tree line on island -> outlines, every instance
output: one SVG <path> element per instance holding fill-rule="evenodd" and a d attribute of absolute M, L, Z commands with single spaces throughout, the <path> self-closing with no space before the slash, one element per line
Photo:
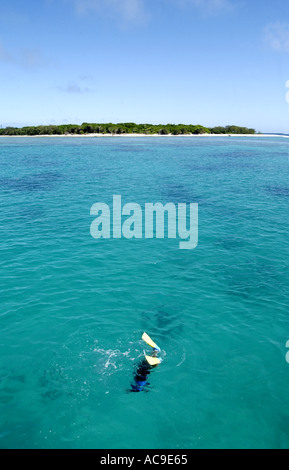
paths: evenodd
<path fill-rule="evenodd" d="M 255 129 L 233 125 L 225 126 L 220 126 L 209 128 L 199 125 L 175 124 L 160 124 L 156 125 L 152 124 L 137 124 L 131 122 L 127 123 L 119 123 L 115 124 L 111 123 L 83 123 L 80 125 L 74 124 L 48 125 L 17 127 L 10 127 L 0 128 L 0 135 L 13 136 L 13 135 L 26 136 L 49 135 L 74 135 L 97 134 L 105 134 L 116 135 L 127 134 L 168 135 L 181 135 L 220 134 L 256 134 Z"/>

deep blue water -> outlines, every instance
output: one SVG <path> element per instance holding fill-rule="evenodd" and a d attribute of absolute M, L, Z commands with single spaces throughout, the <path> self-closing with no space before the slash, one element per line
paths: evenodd
<path fill-rule="evenodd" d="M 0 448 L 60 448 L 143 449 L 234 448 L 289 448 L 289 365 L 285 359 L 289 334 L 289 220 L 288 216 L 289 186 L 288 140 L 283 138 L 218 137 L 0 138 L 0 196 L 1 200 L 0 251 L 1 286 L 0 291 Z M 134 202 L 143 207 L 146 202 L 199 203 L 199 235 L 197 249 L 181 251 L 178 239 L 95 239 L 90 235 L 91 206 L 98 201 L 111 205 L 113 195 L 121 195 L 123 203 Z M 144 330 L 161 346 L 163 363 L 150 374 L 148 392 L 128 393 L 135 366 L 149 348 L 140 339 Z"/>

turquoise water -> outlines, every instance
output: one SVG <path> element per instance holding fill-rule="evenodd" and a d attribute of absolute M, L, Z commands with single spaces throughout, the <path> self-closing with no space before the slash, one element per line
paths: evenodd
<path fill-rule="evenodd" d="M 289 448 L 289 365 L 286 361 L 286 343 L 289 338 L 288 306 L 289 278 L 289 177 L 288 142 L 281 138 L 195 137 L 0 138 L 0 184 L 1 206 L 0 242 L 1 292 L 0 327 L 0 448 L 15 448 L 186 449 L 193 448 Z M 123 202 L 199 203 L 199 243 L 195 250 L 180 250 L 177 239 L 93 239 L 90 234 L 90 208 L 96 202 L 111 204 L 113 194 L 122 196 Z M 142 357 L 145 346 L 140 338 L 144 330 L 161 346 L 163 362 L 150 376 L 149 393 L 128 393 L 135 365 Z"/>

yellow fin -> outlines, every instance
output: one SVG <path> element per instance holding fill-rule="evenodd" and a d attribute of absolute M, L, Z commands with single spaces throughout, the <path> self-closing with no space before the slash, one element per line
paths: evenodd
<path fill-rule="evenodd" d="M 153 348 L 160 350 L 160 349 L 156 344 L 147 334 L 147 333 L 144 332 L 142 336 L 142 338 L 147 344 Z"/>
<path fill-rule="evenodd" d="M 158 358 L 145 355 L 145 357 L 148 363 L 152 366 L 154 366 L 160 364 L 161 361 Z"/>

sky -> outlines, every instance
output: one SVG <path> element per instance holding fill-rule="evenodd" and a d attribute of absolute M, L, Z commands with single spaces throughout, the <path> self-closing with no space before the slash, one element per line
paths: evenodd
<path fill-rule="evenodd" d="M 161 124 L 173 123 L 199 124 L 209 127 L 234 124 L 253 128 L 261 132 L 289 133 L 289 88 L 289 0 L 152 0 L 1 0 L 0 19 L 0 127 L 15 126 L 95 122 L 127 122 Z"/>

